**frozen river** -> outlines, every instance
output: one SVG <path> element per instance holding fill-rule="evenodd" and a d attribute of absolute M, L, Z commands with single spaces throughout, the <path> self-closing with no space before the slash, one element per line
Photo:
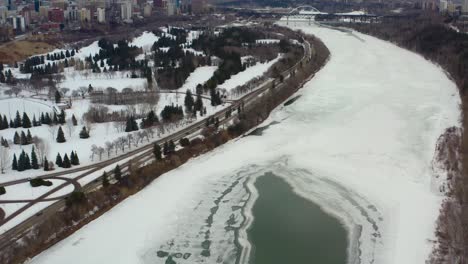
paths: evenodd
<path fill-rule="evenodd" d="M 251 250 L 246 228 L 255 222 L 251 213 L 258 195 L 253 183 L 255 178 L 267 172 L 282 176 L 296 194 L 317 204 L 346 227 L 348 239 L 348 262 L 353 263 L 387 263 L 406 264 L 423 263 L 431 250 L 438 210 L 443 197 L 437 192 L 440 181 L 435 181 L 431 165 L 436 139 L 449 126 L 458 125 L 458 110 L 459 98 L 455 85 L 447 78 L 442 70 L 419 56 L 383 41 L 357 33 L 297 24 L 291 26 L 316 35 L 322 39 L 331 52 L 330 62 L 297 94 L 301 97 L 291 105 L 275 110 L 269 121 L 274 123 L 259 136 L 248 136 L 232 142 L 190 162 L 158 179 L 144 190 L 120 204 L 106 214 L 34 259 L 31 263 L 248 263 Z"/>

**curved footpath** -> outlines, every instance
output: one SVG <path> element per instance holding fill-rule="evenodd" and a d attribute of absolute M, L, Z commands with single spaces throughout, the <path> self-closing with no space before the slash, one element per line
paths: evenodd
<path fill-rule="evenodd" d="M 226 263 L 235 263 L 236 247 L 232 240 L 238 236 L 228 233 L 243 221 L 235 209 L 245 204 L 246 192 L 241 183 L 266 171 L 272 171 L 286 179 L 297 193 L 318 203 L 326 210 L 340 219 L 350 232 L 354 249 L 349 253 L 361 252 L 351 257 L 359 263 L 400 264 L 425 263 L 433 245 L 435 223 L 442 198 L 438 191 L 431 165 L 437 139 L 447 127 L 458 125 L 459 111 L 459 97 L 455 86 L 440 69 L 417 55 L 388 43 L 362 34 L 327 28 L 297 24 L 295 28 L 314 34 L 323 40 L 331 52 L 331 58 L 327 65 L 297 94 L 302 96 L 289 106 L 278 109 L 270 118 L 275 123 L 263 131 L 262 136 L 244 137 L 197 158 L 159 178 L 139 193 L 129 198 L 102 216 L 33 259 L 30 263 L 63 263 L 78 259 L 84 263 L 165 263 L 167 252 L 173 253 L 177 263 L 216 263 L 219 259 Z M 241 244 L 246 245 L 246 238 L 241 234 Z M 227 228 L 226 223 L 234 225 Z"/>

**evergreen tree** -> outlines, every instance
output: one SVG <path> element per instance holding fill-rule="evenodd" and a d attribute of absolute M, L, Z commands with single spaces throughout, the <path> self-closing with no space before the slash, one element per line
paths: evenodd
<path fill-rule="evenodd" d="M 169 149 L 171 153 L 174 152 L 176 147 L 175 148 L 175 144 L 173 140 L 170 140 L 168 145 L 169 147 Z"/>
<path fill-rule="evenodd" d="M 36 127 L 40 125 L 38 121 L 36 119 L 35 114 L 33 117 L 32 124 L 35 128 Z"/>
<path fill-rule="evenodd" d="M 67 154 L 65 154 L 63 160 L 63 168 L 70 168 L 71 166 L 71 162 Z"/>
<path fill-rule="evenodd" d="M 89 133 L 84 125 L 81 131 L 80 130 L 79 136 L 80 138 L 85 139 L 90 137 L 89 134 Z"/>
<path fill-rule="evenodd" d="M 21 144 L 20 137 L 16 131 L 15 132 L 13 140 L 13 143 L 17 145 L 20 144 Z"/>
<path fill-rule="evenodd" d="M 27 144 L 31 144 L 33 143 L 33 139 L 30 131 L 28 128 L 27 133 L 26 140 Z"/>
<path fill-rule="evenodd" d="M 23 114 L 22 123 L 22 127 L 25 128 L 31 128 L 31 122 L 29 117 L 26 113 L 25 111 Z"/>
<path fill-rule="evenodd" d="M 39 169 L 39 166 L 37 156 L 35 152 L 34 146 L 32 147 L 31 156 L 31 165 L 33 169 Z"/>
<path fill-rule="evenodd" d="M 136 131 L 139 129 L 135 119 L 133 116 L 130 116 L 127 118 L 125 132 L 129 132 Z"/>
<path fill-rule="evenodd" d="M 26 135 L 23 130 L 22 132 L 21 130 L 20 144 L 23 145 L 27 145 L 28 143 Z"/>
<path fill-rule="evenodd" d="M 63 109 L 62 109 L 59 115 L 58 116 L 58 122 L 63 125 L 64 123 L 65 125 L 66 119 L 66 115 Z"/>
<path fill-rule="evenodd" d="M 53 119 L 54 120 L 52 120 L 54 124 L 58 124 L 58 118 L 56 113 L 54 111 Z"/>
<path fill-rule="evenodd" d="M 114 178 L 119 181 L 121 181 L 122 177 L 122 175 L 121 170 L 119 165 L 116 165 L 115 169 L 114 170 Z"/>
<path fill-rule="evenodd" d="M 191 91 L 188 89 L 186 92 L 185 98 L 184 100 L 184 104 L 186 108 L 187 112 L 192 112 L 194 104 L 195 104 L 193 96 Z"/>
<path fill-rule="evenodd" d="M 106 172 L 104 170 L 102 177 L 102 183 L 103 187 L 106 187 L 110 185 L 108 177 Z"/>
<path fill-rule="evenodd" d="M 71 151 L 70 156 L 70 161 L 73 166 L 75 164 L 73 164 L 75 157 L 74 151 Z"/>
<path fill-rule="evenodd" d="M 44 161 L 43 168 L 44 166 L 44 171 L 49 171 L 49 163 L 47 159 L 47 156 L 46 158 L 45 156 Z"/>
<path fill-rule="evenodd" d="M 55 164 L 59 167 L 62 167 L 63 165 L 63 161 L 61 156 L 59 152 L 57 155 Z"/>
<path fill-rule="evenodd" d="M 78 125 L 77 120 L 74 115 L 73 113 L 72 118 L 72 122 L 73 126 L 77 126 Z"/>
<path fill-rule="evenodd" d="M 197 111 L 202 111 L 203 107 L 203 101 L 201 95 L 202 94 L 197 94 L 196 100 L 194 106 L 194 110 Z"/>
<path fill-rule="evenodd" d="M 64 133 L 61 126 L 60 126 L 58 130 L 56 141 L 59 143 L 63 143 L 67 141 L 66 140 L 64 134 Z"/>
<path fill-rule="evenodd" d="M 13 159 L 12 166 L 12 170 L 18 170 L 18 163 L 17 159 L 16 154 L 14 154 Z"/>
<path fill-rule="evenodd" d="M 42 123 L 49 125 L 53 124 L 52 123 L 52 120 L 49 114 L 50 113 L 46 113 L 45 117 L 45 121 Z"/>
<path fill-rule="evenodd" d="M 78 156 L 76 150 L 74 153 L 74 157 L 71 161 L 72 165 L 80 165 L 79 157 Z M 72 152 L 73 154 L 73 151 Z"/>
<path fill-rule="evenodd" d="M 14 120 L 14 128 L 17 128 L 22 126 L 22 121 L 18 110 L 16 113 L 16 116 Z"/>
<path fill-rule="evenodd" d="M 15 126 L 13 121 L 11 119 L 9 123 L 10 128 L 14 128 Z"/>
<path fill-rule="evenodd" d="M 32 168 L 31 163 L 31 159 L 30 161 L 29 155 L 27 155 L 23 150 L 24 154 L 24 166 L 25 170 L 28 170 Z"/>
<path fill-rule="evenodd" d="M 161 147 L 158 145 L 160 144 L 154 143 L 153 149 L 153 153 L 157 161 L 158 160 L 162 160 L 162 156 Z"/>
<path fill-rule="evenodd" d="M 3 119 L 3 125 L 4 127 L 2 128 L 6 129 L 10 127 L 9 126 L 6 116 L 4 116 Z"/>
<path fill-rule="evenodd" d="M 41 112 L 40 121 L 42 124 L 46 124 L 45 117 L 43 112 Z"/>

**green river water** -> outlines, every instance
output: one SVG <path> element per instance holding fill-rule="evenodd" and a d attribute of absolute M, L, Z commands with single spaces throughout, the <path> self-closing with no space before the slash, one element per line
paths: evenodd
<path fill-rule="evenodd" d="M 291 187 L 286 181 L 270 172 L 256 179 L 255 185 L 259 195 L 253 207 L 254 220 L 248 232 L 249 239 L 253 249 L 249 264 L 345 264 L 347 259 L 347 232 L 341 223 L 335 218 L 326 213 L 318 206 L 310 201 L 303 198 L 294 193 Z"/>

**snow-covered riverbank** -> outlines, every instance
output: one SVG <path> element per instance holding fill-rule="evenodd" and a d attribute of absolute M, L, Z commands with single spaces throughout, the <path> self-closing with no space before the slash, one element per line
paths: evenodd
<path fill-rule="evenodd" d="M 437 137 L 449 126 L 457 125 L 459 97 L 455 86 L 445 75 L 441 69 L 417 55 L 380 40 L 357 33 L 297 24 L 296 28 L 315 35 L 322 39 L 331 52 L 330 62 L 298 93 L 302 96 L 289 106 L 276 110 L 269 120 L 276 122 L 263 132 L 263 136 L 249 136 L 227 144 L 164 175 L 138 194 L 128 199 L 98 219 L 34 259 L 32 263 L 164 263 L 170 255 L 179 263 L 215 263 L 219 260 L 232 264 L 240 250 L 234 241 L 244 219 L 239 208 L 245 205 L 248 195 L 243 184 L 250 178 L 271 170 L 287 179 L 297 193 L 318 203 L 326 210 L 343 220 L 358 242 L 360 255 L 353 256 L 362 263 L 424 263 L 431 249 L 437 215 L 442 198 L 434 181 L 431 163 Z"/>

